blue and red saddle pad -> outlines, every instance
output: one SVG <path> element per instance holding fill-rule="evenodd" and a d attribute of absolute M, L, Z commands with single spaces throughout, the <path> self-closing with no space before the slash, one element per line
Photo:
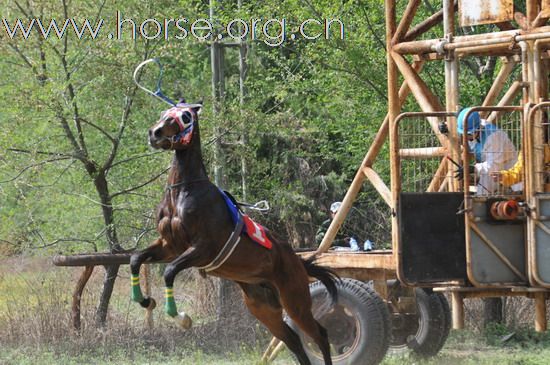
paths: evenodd
<path fill-rule="evenodd" d="M 242 233 L 246 233 L 250 239 L 262 246 L 268 249 L 272 249 L 272 243 L 267 236 L 264 227 L 259 224 L 255 222 L 247 215 L 242 213 L 237 206 L 234 198 L 228 193 L 220 189 L 219 189 L 225 201 L 232 220 L 234 225 L 237 226 L 237 223 L 242 219 L 244 222 Z"/>

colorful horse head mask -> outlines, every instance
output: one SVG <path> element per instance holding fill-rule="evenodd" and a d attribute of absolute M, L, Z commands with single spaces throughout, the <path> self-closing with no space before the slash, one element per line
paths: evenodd
<path fill-rule="evenodd" d="M 185 149 L 191 144 L 194 134 L 198 119 L 198 115 L 202 106 L 201 104 L 190 104 L 180 103 L 173 107 L 162 112 L 160 120 L 149 130 L 149 143 L 153 148 L 170 149 Z"/>

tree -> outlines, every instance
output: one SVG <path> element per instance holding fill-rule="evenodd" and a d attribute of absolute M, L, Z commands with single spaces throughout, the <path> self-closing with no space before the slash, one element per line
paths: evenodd
<path fill-rule="evenodd" d="M 146 40 L 139 43 L 126 42 L 121 45 L 107 45 L 108 39 L 93 39 L 67 34 L 63 37 L 32 35 L 26 39 L 20 34 L 2 43 L 4 73 L 11 76 L 4 88 L 10 91 L 10 98 L 3 103 L 11 110 L 12 127 L 8 150 L 13 157 L 11 165 L 21 171 L 3 182 L 22 180 L 25 171 L 52 164 L 62 171 L 56 184 L 66 175 L 77 176 L 76 180 L 86 178 L 83 191 L 90 184 L 97 198 L 88 198 L 101 210 L 102 227 L 96 237 L 104 237 L 107 249 L 112 253 L 124 251 L 120 236 L 121 226 L 116 217 L 123 209 L 116 207 L 115 202 L 125 200 L 163 175 L 166 169 L 160 166 L 140 172 L 134 169 L 141 160 L 155 156 L 142 147 L 136 148 L 124 146 L 134 139 L 127 132 L 139 126 L 131 115 L 138 97 L 137 88 L 132 82 L 131 73 L 133 66 L 149 57 L 158 45 Z M 53 4 L 13 2 L 9 7 L 14 18 L 35 19 L 76 19 L 85 14 L 95 14 L 87 19 L 95 26 L 110 8 L 104 1 L 91 10 L 88 5 L 63 1 Z M 109 302 L 119 266 L 108 266 L 96 315 L 96 324 L 105 325 Z M 66 241 L 87 241 L 80 238 L 57 237 L 43 247 Z M 22 195 L 35 195 L 40 188 L 30 184 Z M 79 210 L 78 206 L 49 201 L 70 211 Z M 13 155 L 26 155 L 37 162 L 29 164 Z M 124 181 L 116 175 L 135 174 L 134 178 Z M 82 217 L 76 225 L 87 221 L 86 217 Z M 25 138 L 30 129 L 32 138 Z"/>

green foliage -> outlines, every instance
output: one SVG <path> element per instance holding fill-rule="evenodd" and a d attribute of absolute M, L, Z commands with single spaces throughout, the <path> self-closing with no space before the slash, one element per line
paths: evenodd
<path fill-rule="evenodd" d="M 165 66 L 164 93 L 174 98 L 183 95 L 190 101 L 204 99 L 205 106 L 201 121 L 206 166 L 213 168 L 215 141 L 221 142 L 224 157 L 226 188 L 242 199 L 242 162 L 246 164 L 247 201 L 269 199 L 274 211 L 258 219 L 298 246 L 313 246 L 313 233 L 325 218 L 331 201 L 341 200 L 386 113 L 385 30 L 383 0 L 330 1 L 245 1 L 239 10 L 236 1 L 220 3 L 215 10 L 216 33 L 233 18 L 252 19 L 286 18 L 288 25 L 287 35 L 297 34 L 300 22 L 306 19 L 340 19 L 344 25 L 345 37 L 342 41 L 335 30 L 329 39 L 288 39 L 278 46 L 268 46 L 261 35 L 255 42 L 247 38 L 248 49 L 245 103 L 239 104 L 239 49 L 225 48 L 225 94 L 220 115 L 213 116 L 209 43 L 193 40 L 130 38 L 129 25 L 124 25 L 122 40 L 75 38 L 44 40 L 34 34 L 26 40 L 1 38 L 0 141 L 0 252 L 20 252 L 37 248 L 68 252 L 106 250 L 118 242 L 124 248 L 147 245 L 154 237 L 154 209 L 161 196 L 166 175 L 160 174 L 170 163 L 170 153 L 152 153 L 146 142 L 146 131 L 167 106 L 135 89 L 131 74 L 138 63 L 148 57 L 159 57 Z M 160 2 L 125 0 L 92 5 L 79 0 L 68 3 L 67 15 L 82 20 L 103 18 L 113 32 L 117 11 L 139 24 L 147 18 L 208 18 L 208 2 L 195 0 L 165 1 Z M 356 203 L 357 217 L 352 217 L 355 229 L 381 246 L 389 244 L 389 212 L 375 189 L 367 185 Z M 482 57 L 461 62 L 461 105 L 480 105 L 500 64 Z M 9 21 L 38 15 L 44 20 L 65 18 L 63 1 L 25 3 L 21 9 L 13 0 L 2 0 L 3 16 Z M 420 76 L 444 103 L 444 70 L 440 62 L 427 63 Z M 383 180 L 389 185 L 388 145 L 384 146 L 374 165 Z M 81 127 L 88 165 L 74 155 L 80 153 L 67 136 L 67 129 L 77 138 Z M 440 0 L 421 5 L 412 25 L 416 25 L 433 11 L 442 5 Z M 442 26 L 435 26 L 423 38 L 442 38 Z M 412 97 L 404 104 L 404 111 L 419 111 Z M 463 33 L 486 31 L 486 26 L 458 30 Z M 155 73 L 144 74 L 143 81 L 153 86 Z M 107 192 L 101 192 L 97 181 L 105 175 Z M 407 2 L 398 2 L 398 14 L 402 14 Z M 114 150 L 112 166 L 102 170 Z M 160 176 L 137 190 L 131 190 L 155 177 Z M 121 140 L 113 150 L 112 137 Z M 75 123 L 75 107 L 81 122 Z M 101 209 L 106 206 L 114 208 L 111 213 Z"/>

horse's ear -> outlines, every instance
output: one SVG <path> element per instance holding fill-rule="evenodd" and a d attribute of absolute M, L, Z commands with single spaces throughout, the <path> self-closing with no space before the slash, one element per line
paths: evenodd
<path fill-rule="evenodd" d="M 199 106 L 193 107 L 192 110 L 198 115 L 200 115 L 202 111 L 203 100 L 199 100 L 201 101 L 198 101 L 194 104 L 199 104 Z"/>

